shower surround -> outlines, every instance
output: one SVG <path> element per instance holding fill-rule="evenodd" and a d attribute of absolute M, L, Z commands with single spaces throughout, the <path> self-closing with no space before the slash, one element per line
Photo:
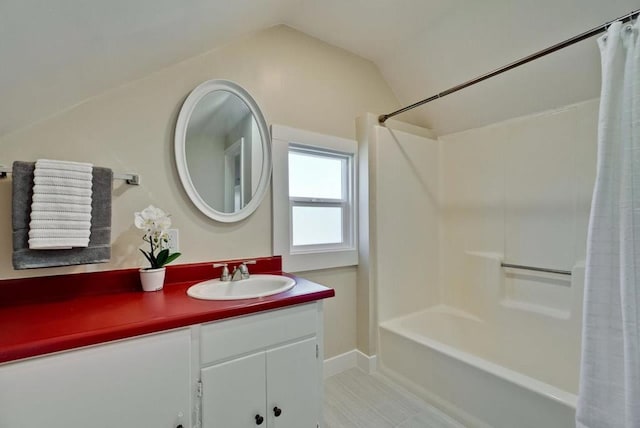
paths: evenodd
<path fill-rule="evenodd" d="M 501 428 L 573 427 L 578 380 L 586 234 L 595 170 L 597 111 L 595 100 L 435 139 L 395 130 L 393 122 L 382 128 L 369 119 L 368 133 L 358 133 L 369 164 L 370 236 L 369 273 L 375 331 L 371 331 L 381 370 L 469 426 Z M 500 267 L 502 262 L 571 271 L 571 276 Z M 358 129 L 364 129 L 363 118 Z"/>

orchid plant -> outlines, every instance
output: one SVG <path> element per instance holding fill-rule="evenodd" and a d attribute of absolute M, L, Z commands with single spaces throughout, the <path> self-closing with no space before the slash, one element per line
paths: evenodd
<path fill-rule="evenodd" d="M 167 232 L 171 225 L 170 215 L 160 209 L 151 205 L 140 212 L 134 213 L 134 223 L 137 228 L 145 231 L 144 235 L 142 239 L 149 244 L 151 250 L 147 251 L 140 249 L 151 265 L 148 269 L 155 269 L 160 268 L 173 261 L 181 255 L 179 252 L 173 253 L 167 248 L 168 238 Z"/>

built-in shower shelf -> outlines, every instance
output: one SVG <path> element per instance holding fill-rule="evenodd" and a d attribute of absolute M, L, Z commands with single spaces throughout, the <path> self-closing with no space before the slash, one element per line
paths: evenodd
<path fill-rule="evenodd" d="M 572 286 L 572 276 L 541 272 L 517 271 L 505 271 L 502 283 L 502 290 L 500 303 L 503 307 L 530 312 L 559 319 L 570 319 L 575 296 Z"/>
<path fill-rule="evenodd" d="M 571 315 L 571 310 L 563 310 L 552 308 L 546 306 L 508 299 L 502 299 L 500 305 L 506 308 L 534 313 L 562 320 L 568 320 Z"/>

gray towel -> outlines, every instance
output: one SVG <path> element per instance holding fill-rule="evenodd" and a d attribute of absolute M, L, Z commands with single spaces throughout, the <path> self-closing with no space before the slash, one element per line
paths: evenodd
<path fill-rule="evenodd" d="M 29 250 L 28 239 L 30 215 L 33 192 L 33 173 L 36 163 L 15 161 L 13 165 L 12 176 L 12 215 L 13 237 L 13 263 L 14 269 L 25 269 L 109 262 L 111 254 L 110 239 L 111 223 L 111 201 L 113 174 L 110 168 L 93 167 L 91 235 L 88 247 L 57 250 Z"/>

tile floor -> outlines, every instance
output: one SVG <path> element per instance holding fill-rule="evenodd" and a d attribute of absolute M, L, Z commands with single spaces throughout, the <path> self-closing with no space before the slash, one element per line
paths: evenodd
<path fill-rule="evenodd" d="M 354 368 L 326 379 L 325 384 L 324 410 L 325 428 L 464 428 L 462 425 L 441 412 L 379 374 L 368 375 L 358 369 Z"/>

